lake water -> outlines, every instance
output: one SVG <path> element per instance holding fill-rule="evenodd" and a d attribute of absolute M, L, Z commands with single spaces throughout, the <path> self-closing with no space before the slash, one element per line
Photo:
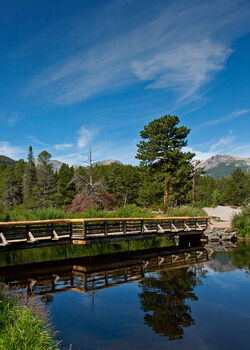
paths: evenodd
<path fill-rule="evenodd" d="M 190 246 L 166 247 L 153 247 L 137 251 L 108 255 L 60 260 L 52 263 L 45 262 L 17 267 L 1 268 L 0 276 L 11 285 L 26 290 L 31 294 L 37 295 L 46 305 L 50 312 L 55 329 L 59 331 L 58 338 L 62 340 L 62 348 L 67 350 L 72 343 L 72 350 L 109 349 L 142 349 L 146 350 L 159 349 L 250 349 L 250 244 L 240 244 L 236 247 L 230 247 L 225 250 L 222 246 L 215 248 L 205 247 L 196 242 Z"/>

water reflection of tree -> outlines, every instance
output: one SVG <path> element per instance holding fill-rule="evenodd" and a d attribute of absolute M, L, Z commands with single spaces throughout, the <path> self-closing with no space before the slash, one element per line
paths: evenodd
<path fill-rule="evenodd" d="M 247 275 L 250 275 L 250 242 L 241 242 L 239 243 L 238 244 L 237 249 L 229 253 L 232 260 L 235 266 L 240 269 L 244 269 Z"/>
<path fill-rule="evenodd" d="M 195 322 L 191 315 L 191 309 L 186 300 L 198 301 L 198 297 L 193 292 L 194 287 L 198 284 L 201 284 L 201 280 L 200 276 L 205 274 L 202 270 L 197 270 L 194 268 L 181 268 L 183 269 L 163 271 L 145 278 L 139 284 L 142 290 L 139 294 L 141 305 L 141 307 L 145 313 L 144 319 L 144 323 L 152 328 L 157 333 L 169 337 L 169 340 L 180 339 L 183 337 L 184 332 L 183 328 L 195 324 Z"/>

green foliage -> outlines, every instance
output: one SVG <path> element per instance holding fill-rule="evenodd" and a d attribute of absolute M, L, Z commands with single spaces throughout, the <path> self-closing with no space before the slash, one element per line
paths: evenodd
<path fill-rule="evenodd" d="M 118 205 L 123 205 L 135 203 L 138 195 L 138 190 L 140 185 L 139 176 L 139 172 L 138 168 L 131 165 L 125 165 L 117 163 L 112 163 L 109 165 L 98 165 L 94 166 L 93 170 L 93 174 L 96 181 L 104 180 L 106 187 L 107 192 L 113 195 L 117 200 Z"/>
<path fill-rule="evenodd" d="M 239 167 L 232 172 L 231 177 L 227 178 L 215 179 L 209 176 L 196 177 L 196 181 L 195 188 L 194 188 L 196 204 L 202 206 L 230 205 L 239 206 L 245 205 L 248 203 L 250 196 L 250 174 L 245 174 Z"/>
<path fill-rule="evenodd" d="M 66 164 L 62 164 L 62 165 L 57 175 L 56 184 L 57 182 L 56 189 L 56 203 L 59 205 L 64 206 L 70 203 L 76 194 L 75 185 L 72 180 L 74 176 L 74 168 L 70 167 Z"/>
<path fill-rule="evenodd" d="M 192 159 L 194 155 L 189 152 L 185 153 L 180 150 L 187 144 L 187 137 L 190 131 L 186 126 L 179 126 L 179 120 L 177 116 L 166 115 L 150 122 L 140 133 L 142 139 L 139 143 L 136 158 L 141 160 L 140 166 L 124 165 L 113 162 L 109 165 L 93 165 L 91 160 L 89 166 L 76 168 L 63 164 L 58 172 L 54 172 L 50 161 L 51 155 L 45 150 L 38 155 L 38 165 L 35 165 L 32 147 L 29 147 L 27 162 L 21 161 L 1 164 L 1 160 L 7 160 L 0 157 L 0 204 L 6 206 L 13 206 L 13 211 L 6 208 L 1 208 L 0 215 L 4 220 L 26 216 L 27 212 L 23 209 L 48 208 L 45 214 L 30 212 L 31 217 L 36 216 L 57 217 L 58 212 L 49 207 L 65 208 L 70 206 L 71 210 L 80 211 L 90 206 L 97 206 L 112 209 L 115 203 L 120 207 L 132 204 L 154 209 L 167 209 L 175 206 L 179 207 L 188 204 L 198 207 L 223 205 L 244 206 L 250 201 L 250 174 L 246 174 L 239 168 L 235 169 L 230 177 L 217 179 L 204 175 L 203 169 L 194 166 Z M 84 215 L 90 212 L 95 216 L 109 216 L 108 212 L 99 212 L 95 207 Z M 62 218 L 66 214 L 61 211 Z"/>
<path fill-rule="evenodd" d="M 3 204 L 6 205 L 14 205 L 18 203 L 17 196 L 16 182 L 15 173 L 15 168 L 11 166 L 9 166 L 6 170 L 3 185 L 4 189 L 3 196 Z"/>
<path fill-rule="evenodd" d="M 2 284 L 0 287 L 0 350 L 12 350 L 16 349 L 25 350 L 49 350 L 56 349 L 56 344 L 51 327 L 46 319 L 45 311 L 43 309 L 37 302 L 27 301 L 8 295 Z"/>
<path fill-rule="evenodd" d="M 174 152 L 184 147 L 187 143 L 186 138 L 190 131 L 190 129 L 188 129 L 184 126 L 177 127 L 179 121 L 179 117 L 175 116 L 166 115 L 158 119 L 151 121 L 148 125 L 144 126 L 144 130 L 140 132 L 141 139 L 146 139 L 147 141 L 142 141 L 137 145 L 138 149 L 136 157 L 142 161 L 144 165 L 152 164 L 158 161 L 162 162 L 167 168 L 167 164 L 169 164 L 169 158 L 172 158 Z"/>
<path fill-rule="evenodd" d="M 55 184 L 55 180 L 52 166 L 49 162 L 51 156 L 52 155 L 45 151 L 43 151 L 38 155 L 38 159 L 39 163 L 37 167 L 37 187 L 36 185 L 37 190 L 38 202 L 40 206 L 46 207 L 52 205 L 54 201 Z"/>
<path fill-rule="evenodd" d="M 188 216 L 192 217 L 199 216 L 207 216 L 207 214 L 202 208 L 192 207 L 194 206 L 184 205 L 186 206 L 177 207 L 168 209 L 166 213 L 164 215 L 169 217 L 176 216 Z"/>
<path fill-rule="evenodd" d="M 240 269 L 245 269 L 248 275 L 249 273 L 250 275 L 250 242 L 246 241 L 247 242 L 238 242 L 237 247 L 236 249 L 231 252 L 229 252 L 230 256 L 232 259 L 235 266 Z"/>
<path fill-rule="evenodd" d="M 250 237 L 250 205 L 249 205 L 245 208 L 244 208 L 240 214 L 235 214 L 232 219 L 232 225 L 237 231 L 240 235 L 241 236 L 246 237 Z"/>
<path fill-rule="evenodd" d="M 0 207 L 0 221 L 4 222 L 11 221 L 48 220 L 56 219 L 77 218 L 97 218 L 102 217 L 106 218 L 119 217 L 151 217 L 155 216 L 150 210 L 143 208 L 139 207 L 134 204 L 121 207 L 116 210 L 112 211 L 102 210 L 92 207 L 85 211 L 81 213 L 68 213 L 63 209 L 53 207 L 33 209 L 27 209 L 22 206 L 6 207 Z"/>
<path fill-rule="evenodd" d="M 15 166 L 16 162 L 16 161 L 10 158 L 3 155 L 0 155 L 0 165 L 3 165 L 10 166 L 8 165 Z"/>
<path fill-rule="evenodd" d="M 140 133 L 142 140 L 137 146 L 138 148 L 136 158 L 141 159 L 141 165 L 148 167 L 154 172 L 157 171 L 158 174 L 162 174 L 162 179 L 161 183 L 162 189 L 161 197 L 164 197 L 164 201 L 165 205 L 174 204 L 180 204 L 185 202 L 187 194 L 191 189 L 191 176 L 193 168 L 190 162 L 194 155 L 190 152 L 186 153 L 181 152 L 181 148 L 187 145 L 187 141 L 186 138 L 190 131 L 191 130 L 183 126 L 178 126 L 179 122 L 179 118 L 175 116 L 166 115 L 162 117 L 154 120 L 144 127 L 144 129 Z M 142 199 L 146 192 L 142 191 Z"/>
<path fill-rule="evenodd" d="M 232 173 L 225 186 L 225 191 L 224 195 L 226 200 L 228 204 L 235 205 L 247 205 L 250 194 L 250 175 L 245 174 L 240 168 L 236 168 Z"/>
<path fill-rule="evenodd" d="M 26 207 L 35 207 L 37 199 L 36 194 L 37 173 L 36 170 L 32 148 L 30 145 L 28 155 L 28 161 L 26 164 L 23 179 L 23 203 L 24 203 Z"/>

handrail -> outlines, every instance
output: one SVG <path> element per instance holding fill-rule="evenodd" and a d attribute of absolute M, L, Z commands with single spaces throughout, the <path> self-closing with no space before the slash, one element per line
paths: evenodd
<path fill-rule="evenodd" d="M 144 217 L 136 218 L 100 218 L 68 219 L 55 219 L 45 220 L 23 221 L 1 222 L 0 221 L 0 226 L 24 225 L 41 224 L 65 223 L 74 223 L 103 222 L 108 221 L 112 222 L 125 221 L 137 221 L 141 220 L 148 221 L 171 220 L 188 220 L 203 219 L 207 220 L 212 218 L 212 216 L 197 216 L 195 217 L 185 216 L 183 217 L 160 217 L 142 218 Z"/>

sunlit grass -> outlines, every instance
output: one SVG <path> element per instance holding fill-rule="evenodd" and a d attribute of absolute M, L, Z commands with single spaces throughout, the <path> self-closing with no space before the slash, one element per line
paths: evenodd
<path fill-rule="evenodd" d="M 188 216 L 192 217 L 197 216 L 207 216 L 207 214 L 202 208 L 192 207 L 194 206 L 185 205 L 187 206 L 176 207 L 168 209 L 166 213 L 165 212 L 165 216 L 171 217 L 172 216 L 181 216 L 179 217 Z"/>
<path fill-rule="evenodd" d="M 0 287 L 0 350 L 51 350 L 57 348 L 55 339 L 45 311 L 40 303 L 32 299 L 28 299 L 11 295 L 9 293 L 5 286 L 1 284 Z"/>

